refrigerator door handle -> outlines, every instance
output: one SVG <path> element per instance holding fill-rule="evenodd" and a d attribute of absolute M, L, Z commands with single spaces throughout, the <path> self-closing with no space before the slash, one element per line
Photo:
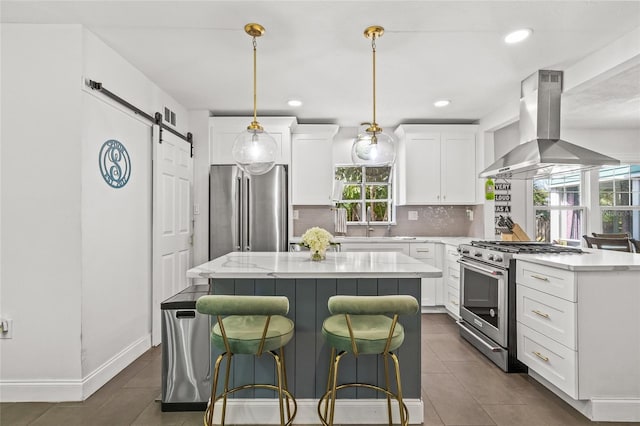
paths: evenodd
<path fill-rule="evenodd" d="M 251 189 L 250 191 L 251 184 L 250 176 L 247 175 L 245 184 L 246 192 L 245 190 L 246 210 L 246 215 L 245 226 L 246 238 L 245 242 L 246 246 L 246 251 L 251 251 Z"/>
<path fill-rule="evenodd" d="M 236 214 L 235 216 L 236 234 L 234 244 L 238 252 L 242 250 L 241 244 L 242 234 L 241 236 L 242 229 L 241 222 L 242 224 L 241 218 L 241 214 Z M 241 210 L 242 206 L 241 202 L 242 198 L 241 191 L 242 180 L 240 176 L 236 176 L 236 186 L 237 188 L 235 192 L 236 202 L 236 209 Z"/>

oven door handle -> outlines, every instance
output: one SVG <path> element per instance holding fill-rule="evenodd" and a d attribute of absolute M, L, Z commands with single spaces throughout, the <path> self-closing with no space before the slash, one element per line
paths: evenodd
<path fill-rule="evenodd" d="M 457 262 L 466 267 L 480 271 L 492 275 L 503 275 L 503 272 L 501 271 L 487 268 L 461 260 L 457 260 Z"/>

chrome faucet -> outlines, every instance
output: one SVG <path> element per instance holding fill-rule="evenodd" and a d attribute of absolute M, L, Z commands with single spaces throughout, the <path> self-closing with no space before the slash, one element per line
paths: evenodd
<path fill-rule="evenodd" d="M 370 232 L 373 231 L 373 228 L 371 228 L 370 223 L 372 211 L 371 212 L 371 207 L 370 205 L 366 207 L 366 220 L 367 224 L 366 231 L 366 236 L 368 237 L 370 236 Z"/>

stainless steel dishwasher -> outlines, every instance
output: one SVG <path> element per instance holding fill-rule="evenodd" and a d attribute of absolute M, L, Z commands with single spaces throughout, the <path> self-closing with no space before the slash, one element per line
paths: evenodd
<path fill-rule="evenodd" d="M 161 407 L 162 411 L 204 411 L 210 395 L 211 387 L 211 350 L 209 334 L 210 330 L 210 316 L 197 313 L 195 307 L 196 301 L 200 296 L 208 294 L 209 285 L 195 285 L 187 288 L 161 303 L 162 323 L 162 391 Z"/>

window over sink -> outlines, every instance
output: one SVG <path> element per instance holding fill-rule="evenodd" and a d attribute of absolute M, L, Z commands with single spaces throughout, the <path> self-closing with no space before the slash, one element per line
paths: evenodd
<path fill-rule="evenodd" d="M 335 180 L 343 182 L 343 187 L 340 199 L 336 201 L 336 206 L 345 208 L 347 212 L 347 222 L 352 224 L 359 223 L 367 223 L 366 210 L 370 208 L 369 223 L 390 223 L 394 221 L 393 189 L 393 166 L 374 167 L 347 165 L 335 165 Z"/>

